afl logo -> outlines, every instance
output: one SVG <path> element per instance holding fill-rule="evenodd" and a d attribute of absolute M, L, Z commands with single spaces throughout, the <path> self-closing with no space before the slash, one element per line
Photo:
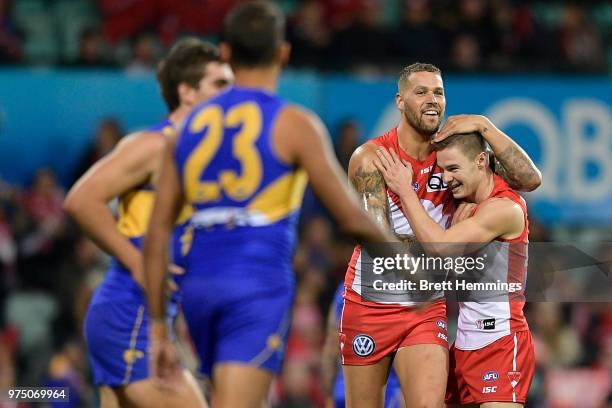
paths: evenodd
<path fill-rule="evenodd" d="M 375 348 L 375 343 L 373 339 L 367 335 L 361 334 L 354 337 L 352 344 L 353 351 L 359 356 L 366 357 L 370 355 L 374 352 Z"/>
<path fill-rule="evenodd" d="M 487 371 L 487 372 L 483 374 L 483 381 L 488 382 L 497 381 L 499 378 L 499 373 L 496 371 Z"/>

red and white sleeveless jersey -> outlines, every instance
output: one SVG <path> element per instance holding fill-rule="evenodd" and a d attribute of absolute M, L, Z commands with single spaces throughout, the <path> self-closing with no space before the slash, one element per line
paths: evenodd
<path fill-rule="evenodd" d="M 455 343 L 455 347 L 462 350 L 474 350 L 482 348 L 507 335 L 521 331 L 528 330 L 528 325 L 523 312 L 523 308 L 525 303 L 524 292 L 526 280 L 528 255 L 528 220 L 525 200 L 516 191 L 512 190 L 500 176 L 494 174 L 494 188 L 489 198 L 504 198 L 509 199 L 518 204 L 524 212 L 524 230 L 519 237 L 508 240 L 498 238 L 479 250 L 475 256 L 486 253 L 488 257 L 486 267 L 487 282 L 499 282 L 511 284 L 521 284 L 521 290 L 513 292 L 503 291 L 502 295 L 495 295 L 495 301 L 459 302 L 459 313 L 457 335 Z M 473 211 L 478 211 L 478 205 Z M 493 260 L 490 254 L 494 254 Z"/>
<path fill-rule="evenodd" d="M 417 160 L 407 154 L 399 147 L 397 129 L 393 128 L 387 133 L 368 142 L 390 149 L 394 149 L 402 159 L 410 162 L 414 173 L 413 178 L 413 187 L 429 216 L 441 226 L 445 228 L 455 209 L 455 204 L 452 194 L 443 180 L 441 168 L 436 164 L 436 152 L 432 151 L 426 159 L 422 161 Z M 362 280 L 361 247 L 359 244 L 355 246 L 353 254 L 349 263 L 345 278 L 345 285 L 347 289 L 345 297 L 355 302 L 366 303 L 361 297 Z M 395 233 L 402 236 L 409 235 L 415 235 L 406 217 L 402 211 L 401 203 L 399 197 L 387 188 L 387 195 L 389 206 L 389 222 Z M 393 303 L 412 307 L 417 302 L 408 301 Z M 440 291 L 433 295 L 433 299 L 442 298 L 444 293 Z M 410 298 L 408 293 L 405 298 Z"/>

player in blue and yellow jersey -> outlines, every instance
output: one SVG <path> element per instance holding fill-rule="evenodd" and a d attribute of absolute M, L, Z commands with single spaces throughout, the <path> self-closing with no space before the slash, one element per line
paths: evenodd
<path fill-rule="evenodd" d="M 89 237 L 114 258 L 102 284 L 97 289 L 90 304 L 85 321 L 85 335 L 95 382 L 100 387 L 101 405 L 105 407 L 131 406 L 140 407 L 205 407 L 204 400 L 192 376 L 185 372 L 179 378 L 177 393 L 162 393 L 149 377 L 148 338 L 149 319 L 146 305 L 141 246 L 153 205 L 159 169 L 166 138 L 174 136 L 173 125 L 183 120 L 195 105 L 213 96 L 233 80 L 231 69 L 219 60 L 218 49 L 213 45 L 194 39 L 185 39 L 176 44 L 158 67 L 158 81 L 170 113 L 167 119 L 160 124 L 124 138 L 112 152 L 93 166 L 73 187 L 66 199 L 65 207 Z M 169 268 L 176 270 L 180 262 L 181 243 L 179 238 L 184 228 L 178 227 L 173 242 L 173 252 L 177 254 Z M 119 218 L 117 223 L 107 203 L 115 197 L 119 197 Z M 177 313 L 174 300 L 168 310 L 170 319 Z"/>
<path fill-rule="evenodd" d="M 299 208 L 308 177 L 313 188 L 343 230 L 366 242 L 394 241 L 393 237 L 369 218 L 346 183 L 346 176 L 335 159 L 327 131 L 318 117 L 300 107 L 286 102 L 275 94 L 281 69 L 288 59 L 290 47 L 284 40 L 285 18 L 273 2 L 254 1 L 242 4 L 228 14 L 224 22 L 224 41 L 219 48 L 223 59 L 229 61 L 236 78 L 235 86 L 209 101 L 196 107 L 186 120 L 175 145 L 168 143 L 160 177 L 158 194 L 145 243 L 145 271 L 152 332 L 151 370 L 161 384 L 171 384 L 180 369 L 175 346 L 167 334 L 166 307 L 163 284 L 168 256 L 168 246 L 173 226 L 184 203 L 190 204 L 194 209 L 192 246 L 185 259 L 187 273 L 182 284 L 183 311 L 200 360 L 202 373 L 213 378 L 213 406 L 223 408 L 260 407 L 265 402 L 273 376 L 280 371 L 289 330 L 295 289 L 295 280 L 292 266 Z"/>
<path fill-rule="evenodd" d="M 322 354 L 322 370 L 323 386 L 327 401 L 327 407 L 342 408 L 346 407 L 346 395 L 343 371 L 340 364 L 340 360 L 338 330 L 338 325 L 340 321 L 344 302 L 343 293 L 345 290 L 343 281 L 337 289 L 329 309 L 327 320 L 326 338 Z M 401 388 L 395 370 L 391 368 L 386 384 L 384 404 L 384 408 L 402 408 L 405 406 Z"/>

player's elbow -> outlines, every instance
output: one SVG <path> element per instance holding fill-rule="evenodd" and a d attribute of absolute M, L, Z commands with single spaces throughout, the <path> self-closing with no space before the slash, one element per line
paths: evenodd
<path fill-rule="evenodd" d="M 338 220 L 338 226 L 339 230 L 345 234 L 353 236 L 360 236 L 363 229 L 363 222 L 360 222 L 358 218 L 349 217 L 345 217 L 342 219 Z"/>
<path fill-rule="evenodd" d="M 510 186 L 514 189 L 521 192 L 531 192 L 537 189 L 541 184 L 541 178 L 538 176 L 533 176 L 533 177 L 527 180 L 525 180 Z"/>
<path fill-rule="evenodd" d="M 368 241 L 373 242 L 373 240 L 379 241 L 382 238 L 373 238 L 377 235 L 376 227 L 372 224 L 364 221 L 363 217 L 354 217 L 356 218 L 351 218 L 339 224 L 340 231 L 347 235 L 351 236 L 359 242 L 363 242 Z"/>
<path fill-rule="evenodd" d="M 533 191 L 540 187 L 542 183 L 542 179 L 540 171 L 536 171 L 533 176 L 532 176 L 530 181 L 526 187 L 526 191 L 529 192 Z"/>
<path fill-rule="evenodd" d="M 69 193 L 63 202 L 63 210 L 73 218 L 77 216 L 83 206 L 81 202 L 81 198 L 76 194 Z"/>
<path fill-rule="evenodd" d="M 91 189 L 84 189 L 78 188 L 69 192 L 63 202 L 63 208 L 66 213 L 78 221 L 80 217 L 82 219 L 94 215 L 99 209 L 101 204 L 105 205 L 106 204 L 97 193 Z"/>
<path fill-rule="evenodd" d="M 515 186 L 510 186 L 519 191 L 526 192 L 530 192 L 536 190 L 540 186 L 542 182 L 542 178 L 541 173 L 537 168 L 533 167 L 530 172 L 521 177 L 516 179 Z"/>

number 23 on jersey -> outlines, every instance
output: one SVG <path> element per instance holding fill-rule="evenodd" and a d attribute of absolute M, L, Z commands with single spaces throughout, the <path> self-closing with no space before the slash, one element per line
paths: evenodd
<path fill-rule="evenodd" d="M 219 105 L 210 105 L 195 115 L 189 126 L 189 132 L 194 133 L 205 132 L 185 163 L 184 172 L 185 195 L 188 202 L 195 203 L 208 203 L 220 200 L 222 192 L 235 201 L 243 201 L 254 195 L 261 183 L 263 174 L 261 157 L 255 145 L 262 132 L 262 115 L 259 106 L 251 101 L 231 107 L 225 114 Z M 240 164 L 240 172 L 228 169 L 219 170 L 216 181 L 201 181 L 202 176 L 222 145 L 225 128 L 234 128 L 242 126 L 233 139 L 232 148 L 232 155 Z"/>

